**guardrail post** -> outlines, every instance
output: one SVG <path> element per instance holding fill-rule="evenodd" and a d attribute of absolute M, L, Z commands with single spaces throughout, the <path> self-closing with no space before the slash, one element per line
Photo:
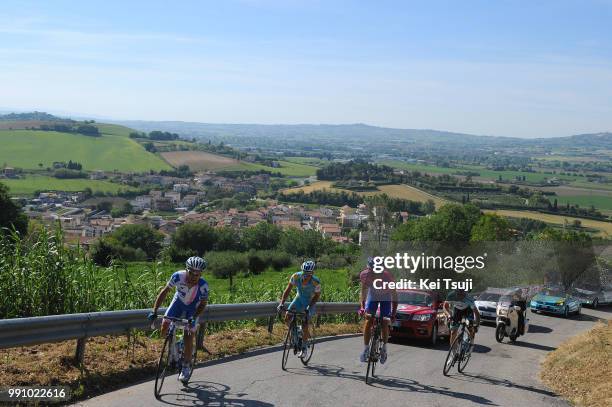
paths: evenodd
<path fill-rule="evenodd" d="M 197 333 L 196 340 L 196 346 L 198 350 L 202 350 L 204 347 L 203 342 L 204 344 L 204 338 L 206 326 L 206 322 L 202 322 Z"/>
<path fill-rule="evenodd" d="M 74 360 L 75 365 L 82 365 L 84 360 L 85 345 L 86 343 L 87 338 L 84 337 L 82 338 L 77 339 L 77 343 Z"/>
<path fill-rule="evenodd" d="M 268 332 L 270 335 L 273 331 L 273 327 L 275 318 L 275 316 L 270 316 L 268 320 Z"/>
<path fill-rule="evenodd" d="M 317 328 L 320 327 L 321 317 L 321 316 L 322 315 L 318 314 L 316 319 L 316 323 L 315 325 Z"/>

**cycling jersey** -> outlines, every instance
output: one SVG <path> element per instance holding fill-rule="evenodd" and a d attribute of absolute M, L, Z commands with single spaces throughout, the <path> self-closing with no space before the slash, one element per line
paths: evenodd
<path fill-rule="evenodd" d="M 465 294 L 464 298 L 460 299 L 455 291 L 451 291 L 448 295 L 446 300 L 451 306 L 451 316 L 450 327 L 453 331 L 458 328 L 461 322 L 461 319 L 465 317 L 469 320 L 474 321 L 474 314 L 473 310 L 475 310 L 476 306 L 473 298 Z"/>
<path fill-rule="evenodd" d="M 380 315 L 384 318 L 390 318 L 392 315 L 393 290 L 383 288 L 382 283 L 395 282 L 394 278 L 392 274 L 386 270 L 381 273 L 376 273 L 372 270 L 367 268 L 360 273 L 360 281 L 368 290 L 365 306 L 366 313 L 370 315 L 375 315 L 379 307 L 380 309 Z"/>
<path fill-rule="evenodd" d="M 176 292 L 172 301 L 178 300 L 182 302 L 183 304 L 188 306 L 195 303 L 196 304 L 201 300 L 208 300 L 208 284 L 204 278 L 200 277 L 198 283 L 191 287 L 188 286 L 187 281 L 187 270 L 182 270 L 174 273 L 171 277 L 167 284 L 167 286 L 171 288 L 176 287 Z"/>
<path fill-rule="evenodd" d="M 293 274 L 290 279 L 290 284 L 296 288 L 297 292 L 296 296 L 290 304 L 288 309 L 297 311 L 298 312 L 303 312 L 310 303 L 314 295 L 321 292 L 321 283 L 319 278 L 313 275 L 306 283 L 305 280 L 305 273 L 301 271 Z M 311 307 L 309 311 L 309 315 L 314 315 L 314 307 Z"/>
<path fill-rule="evenodd" d="M 170 305 L 164 315 L 177 318 L 191 318 L 195 313 L 197 307 L 202 300 L 207 300 L 209 292 L 208 287 L 208 283 L 201 277 L 194 286 L 189 287 L 187 283 L 187 271 L 183 270 L 174 273 L 171 277 L 167 284 L 168 287 L 177 289 Z"/>

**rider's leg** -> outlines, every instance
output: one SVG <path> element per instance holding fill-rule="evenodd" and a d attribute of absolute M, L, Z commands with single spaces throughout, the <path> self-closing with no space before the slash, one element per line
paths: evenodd
<path fill-rule="evenodd" d="M 369 344 L 371 333 L 373 321 L 373 317 L 371 315 L 367 314 L 365 316 L 366 321 L 365 321 L 363 333 L 364 341 L 366 348 Z"/>
<path fill-rule="evenodd" d="M 384 344 L 386 344 L 388 341 L 389 336 L 390 320 L 386 318 L 383 318 L 382 327 L 382 339 Z"/>
<path fill-rule="evenodd" d="M 190 365 L 191 363 L 193 346 L 194 342 L 194 337 L 195 335 L 187 329 L 185 330 L 184 343 L 184 356 L 183 354 L 184 361 L 186 365 Z"/>

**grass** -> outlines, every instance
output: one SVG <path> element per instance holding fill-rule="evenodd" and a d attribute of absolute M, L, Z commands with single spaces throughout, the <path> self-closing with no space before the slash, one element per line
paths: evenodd
<path fill-rule="evenodd" d="M 232 170 L 255 171 L 262 170 L 274 172 L 280 172 L 282 175 L 292 177 L 308 177 L 316 174 L 317 167 L 286 161 L 278 161 L 280 167 L 274 168 L 255 163 L 241 162 L 222 169 L 227 170 Z"/>
<path fill-rule="evenodd" d="M 568 203 L 571 205 L 578 205 L 583 208 L 589 208 L 592 204 L 596 209 L 608 210 L 612 210 L 612 196 L 592 195 L 571 195 L 567 196 L 560 196 L 556 197 L 559 205 L 565 205 Z M 551 198 L 552 200 L 556 198 Z"/>
<path fill-rule="evenodd" d="M 322 167 L 329 164 L 330 162 L 329 160 L 325 160 L 314 157 L 285 157 L 286 161 L 295 163 L 308 165 L 318 167 Z"/>
<path fill-rule="evenodd" d="M 526 218 L 538 220 L 555 225 L 564 225 L 566 220 L 570 225 L 575 220 L 579 220 L 582 226 L 589 228 L 596 229 L 600 232 L 597 234 L 604 237 L 608 237 L 612 236 L 612 223 L 588 219 L 576 218 L 568 216 L 548 214 L 528 211 L 508 210 L 484 210 L 484 212 L 491 213 L 495 213 L 501 216 L 516 218 Z"/>
<path fill-rule="evenodd" d="M 96 123 L 95 125 L 99 130 L 102 134 L 120 136 L 125 137 L 129 137 L 130 133 L 136 131 L 132 129 L 121 125 L 101 123 Z"/>
<path fill-rule="evenodd" d="M 121 189 L 126 190 L 134 189 L 128 186 L 101 180 L 77 179 L 58 179 L 53 177 L 37 175 L 29 175 L 25 178 L 17 179 L 4 179 L 0 181 L 8 186 L 10 189 L 9 193 L 12 195 L 32 195 L 36 191 L 82 191 L 87 187 L 91 188 L 93 192 L 98 191 L 116 193 Z"/>
<path fill-rule="evenodd" d="M 0 239 L 0 291 L 3 295 L 0 299 L 0 315 L 7 318 L 99 311 L 147 308 L 151 306 L 159 291 L 174 271 L 184 268 L 182 264 L 140 263 L 116 264 L 110 267 L 97 267 L 81 250 L 66 248 L 60 232 L 51 235 L 43 228 L 22 239 L 15 235 Z M 286 286 L 290 276 L 298 267 L 294 267 L 278 272 L 269 271 L 256 276 L 239 276 L 234 279 L 234 288 L 230 292 L 229 281 L 216 278 L 207 271 L 204 275 L 209 282 L 211 303 L 234 303 L 276 301 Z M 323 288 L 322 301 L 357 301 L 357 288 L 348 284 L 348 270 L 323 270 L 316 273 L 321 279 Z M 166 305 L 171 300 L 170 296 L 166 300 Z"/>
<path fill-rule="evenodd" d="M 577 406 L 594 407 L 607 407 L 612 405 L 612 354 L 612 320 L 605 323 L 598 323 L 592 330 L 577 336 L 562 344 L 554 351 L 548 354 L 542 365 L 541 378 L 547 385 Z"/>
<path fill-rule="evenodd" d="M 100 137 L 90 137 L 81 135 L 48 131 L 14 130 L 1 130 L 0 135 L 0 163 L 13 167 L 28 169 L 39 169 L 39 162 L 45 167 L 52 167 L 53 161 L 75 161 L 81 163 L 85 170 L 117 170 L 125 172 L 142 172 L 150 170 L 172 169 L 160 158 L 148 152 L 134 140 L 118 135 L 104 135 Z"/>

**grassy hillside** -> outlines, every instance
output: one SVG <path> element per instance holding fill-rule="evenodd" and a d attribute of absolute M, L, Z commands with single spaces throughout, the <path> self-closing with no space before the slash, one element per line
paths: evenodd
<path fill-rule="evenodd" d="M 602 321 L 591 330 L 570 339 L 548 354 L 542 365 L 541 376 L 544 382 L 554 390 L 577 406 L 594 407 L 609 407 L 612 403 L 612 356 L 612 321 Z"/>
<path fill-rule="evenodd" d="M 118 134 L 130 130 L 121 126 L 108 125 L 103 131 L 114 131 L 116 135 L 105 134 L 100 137 L 89 137 L 81 135 L 48 131 L 16 130 L 6 130 L 0 131 L 0 164 L 27 169 L 38 169 L 41 162 L 44 167 L 51 167 L 54 161 L 66 161 L 70 160 L 80 162 L 85 170 L 100 170 L 139 171 L 171 169 L 169 165 L 157 156 L 148 152 L 140 145 L 133 140 Z"/>
<path fill-rule="evenodd" d="M 61 179 L 45 176 L 33 175 L 20 179 L 2 179 L 1 182 L 7 185 L 10 189 L 9 193 L 12 195 L 31 195 L 36 191 L 82 191 L 87 187 L 91 188 L 93 192 L 99 191 L 116 193 L 120 189 L 127 190 L 132 188 L 127 186 L 100 180 L 78 179 Z"/>

